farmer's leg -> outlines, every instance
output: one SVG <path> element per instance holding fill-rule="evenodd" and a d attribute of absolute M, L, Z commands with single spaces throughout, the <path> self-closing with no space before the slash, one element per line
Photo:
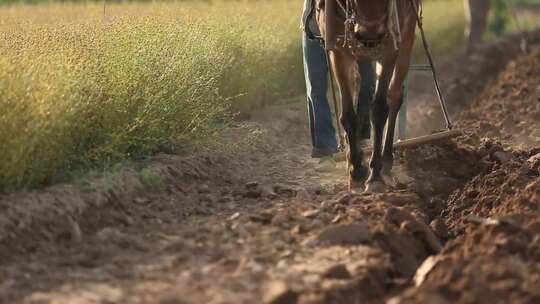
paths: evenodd
<path fill-rule="evenodd" d="M 308 39 L 304 33 L 303 38 L 303 51 L 304 69 L 306 84 L 310 126 L 313 147 L 312 156 L 318 158 L 331 155 L 337 152 L 337 146 L 336 133 L 333 124 L 331 110 L 327 98 L 327 94 L 328 69 L 326 59 L 326 54 L 319 41 Z"/>
<path fill-rule="evenodd" d="M 490 7 L 490 0 L 465 0 L 465 13 L 467 20 L 467 34 L 469 39 L 468 44 L 468 50 L 478 44 L 482 41 L 482 37 L 486 29 L 488 15 Z"/>
<path fill-rule="evenodd" d="M 358 100 L 357 111 L 359 117 L 367 117 L 361 122 L 362 124 L 360 138 L 363 139 L 370 139 L 370 129 L 371 125 L 369 119 L 370 105 L 372 101 L 376 83 L 376 78 L 374 66 L 371 62 L 367 61 L 360 61 L 358 64 L 358 69 L 361 76 L 360 91 L 358 96 Z"/>

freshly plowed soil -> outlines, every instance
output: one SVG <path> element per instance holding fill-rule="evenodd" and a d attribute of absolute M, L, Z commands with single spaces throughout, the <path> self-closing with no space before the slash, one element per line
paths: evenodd
<path fill-rule="evenodd" d="M 397 153 L 394 184 L 381 194 L 350 193 L 346 190 L 345 165 L 342 161 L 333 173 L 315 173 L 310 151 L 303 104 L 252 115 L 250 130 L 240 128 L 229 136 L 256 137 L 254 147 L 233 149 L 234 153 L 209 151 L 199 156 L 157 155 L 146 167 L 160 179 L 141 177 L 136 168 L 127 169 L 115 178 L 98 178 L 83 185 L 61 185 L 33 192 L 0 196 L 0 303 L 283 303 L 540 303 L 540 149 L 537 136 L 540 85 L 539 70 L 540 49 L 533 45 L 531 54 L 518 54 L 489 85 L 469 84 L 476 88 L 475 101 L 462 106 L 458 119 L 466 134 L 455 140 Z"/>
<path fill-rule="evenodd" d="M 536 50 L 529 56 L 524 56 L 512 61 L 501 75 L 495 85 L 488 90 L 474 103 L 469 111 L 465 111 L 460 117 L 462 124 L 467 126 L 470 131 L 489 137 L 500 138 L 511 145 L 540 146 L 540 130 L 537 126 L 540 121 L 540 51 Z"/>
<path fill-rule="evenodd" d="M 440 216 L 445 222 L 452 236 L 442 252 L 426 261 L 418 271 L 415 280 L 416 287 L 410 289 L 394 300 L 398 303 L 540 303 L 540 138 L 538 133 L 540 120 L 540 49 L 536 49 L 529 55 L 523 55 L 510 62 L 498 79 L 475 103 L 460 116 L 462 125 L 469 135 L 463 142 L 478 144 L 482 164 L 486 165 L 485 169 L 449 197 Z"/>

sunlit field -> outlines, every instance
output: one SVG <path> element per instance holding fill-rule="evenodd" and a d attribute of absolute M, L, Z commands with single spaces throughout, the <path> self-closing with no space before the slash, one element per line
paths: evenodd
<path fill-rule="evenodd" d="M 253 105 L 268 103 L 283 97 L 300 94 L 303 81 L 298 45 L 299 35 L 297 15 L 301 4 L 282 1 L 270 3 L 222 3 L 211 5 L 203 3 L 107 5 L 104 15 L 102 4 L 33 6 L 17 6 L 0 9 L 0 106 L 3 110 L 0 116 L 0 153 L 3 157 L 0 167 L 0 185 L 5 189 L 41 184 L 60 171 L 151 154 L 162 144 L 211 135 L 226 124 L 229 117 L 228 105 L 233 102 L 238 109 L 247 110 Z"/>
<path fill-rule="evenodd" d="M 0 7 L 0 155 L 0 191 L 44 185 L 62 173 L 81 168 L 90 168 L 153 154 L 166 145 L 215 136 L 231 119 L 234 112 L 249 111 L 286 99 L 302 95 L 304 90 L 299 23 L 302 1 L 269 1 L 183 2 L 170 3 L 76 4 L 14 5 Z M 426 1 L 424 13 L 426 28 L 436 55 L 447 56 L 462 48 L 464 23 L 462 0 Z M 419 52 L 414 60 L 422 60 Z"/>

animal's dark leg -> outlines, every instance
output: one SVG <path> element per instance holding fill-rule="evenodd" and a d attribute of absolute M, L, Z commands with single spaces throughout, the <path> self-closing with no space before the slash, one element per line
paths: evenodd
<path fill-rule="evenodd" d="M 360 89 L 358 94 L 357 107 L 356 114 L 357 112 L 357 124 L 360 128 L 358 136 L 360 140 L 369 139 L 371 131 L 369 117 L 371 105 L 375 91 L 376 79 L 374 64 L 368 60 L 362 60 L 358 62 L 358 70 L 361 79 L 360 84 Z"/>
<path fill-rule="evenodd" d="M 359 149 L 358 132 L 357 116 L 354 111 L 352 106 L 342 113 L 341 122 L 342 123 L 346 132 L 348 145 L 347 155 L 347 159 L 349 166 L 348 172 L 350 180 L 349 182 L 350 188 L 354 188 L 364 181 L 367 176 L 367 169 L 362 164 L 362 151 Z"/>
<path fill-rule="evenodd" d="M 397 117 L 402 101 L 402 95 L 398 98 L 395 104 L 392 100 L 390 103 L 388 115 L 388 123 L 386 132 L 385 139 L 384 149 L 382 155 L 382 174 L 387 176 L 391 176 L 391 171 L 393 164 L 394 159 L 393 154 L 393 145 L 395 129 Z"/>
<path fill-rule="evenodd" d="M 363 143 L 366 139 L 366 132 L 370 132 L 369 119 L 369 112 L 357 111 L 355 117 L 354 123 L 355 127 L 355 145 L 356 151 L 355 158 L 355 179 L 363 181 L 367 179 L 369 172 L 368 168 L 362 164 L 363 160 Z"/>
<path fill-rule="evenodd" d="M 367 179 L 369 172 L 368 168 L 363 164 L 363 148 L 360 142 L 365 138 L 361 135 L 362 129 L 362 122 L 369 119 L 369 115 L 360 115 L 356 113 L 351 121 L 353 125 L 353 131 L 349 139 L 350 141 L 350 157 L 352 165 L 352 169 L 350 175 L 353 181 L 359 186 Z"/>
<path fill-rule="evenodd" d="M 357 123 L 357 115 L 354 110 L 353 100 L 354 76 L 353 64 L 355 63 L 355 59 L 351 56 L 339 52 L 331 54 L 332 61 L 341 97 L 342 107 L 342 114 L 340 119 L 345 131 L 348 145 L 347 157 L 349 180 L 349 187 L 351 190 L 361 185 L 366 178 L 368 171 L 366 167 L 362 165 L 362 152 L 359 148 L 358 139 L 358 133 L 359 127 Z"/>
<path fill-rule="evenodd" d="M 377 95 L 374 102 L 371 116 L 373 149 L 370 162 L 371 174 L 368 180 L 368 183 L 382 182 L 381 172 L 382 166 L 381 156 L 382 146 L 382 141 L 384 128 L 388 115 L 388 106 L 386 102 L 386 90 L 382 89 Z"/>
<path fill-rule="evenodd" d="M 384 149 L 382 156 L 383 170 L 382 174 L 386 176 L 390 177 L 394 159 L 393 154 L 393 147 L 394 133 L 398 113 L 403 101 L 403 84 L 407 76 L 410 64 L 411 53 L 414 41 L 414 23 L 410 23 L 404 34 L 403 38 L 403 43 L 397 58 L 393 75 L 388 91 L 388 98 L 389 116 Z"/>
<path fill-rule="evenodd" d="M 382 164 L 382 144 L 384 127 L 388 117 L 388 110 L 387 98 L 388 88 L 393 72 L 395 64 L 395 57 L 387 60 L 383 63 L 381 76 L 379 80 L 371 114 L 373 149 L 370 162 L 371 173 L 367 181 L 366 192 L 380 192 L 384 190 L 384 185 L 381 174 Z"/>

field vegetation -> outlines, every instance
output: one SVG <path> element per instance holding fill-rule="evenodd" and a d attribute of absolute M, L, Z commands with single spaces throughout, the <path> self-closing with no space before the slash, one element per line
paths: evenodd
<path fill-rule="evenodd" d="M 148 155 L 167 144 L 208 137 L 224 127 L 230 118 L 230 103 L 243 110 L 287 96 L 300 95 L 303 81 L 298 52 L 298 20 L 289 13 L 301 9 L 299 4 L 282 1 L 273 3 L 241 4 L 222 3 L 211 5 L 204 3 L 174 4 L 135 4 L 107 5 L 104 16 L 101 4 L 30 6 L 14 6 L 1 9 L 0 21 L 0 106 L 3 110 L 0 116 L 0 153 L 4 160 L 0 165 L 0 184 L 4 190 L 43 184 L 64 172 L 82 167 L 91 167 Z"/>
<path fill-rule="evenodd" d="M 0 155 L 0 192 L 49 184 L 71 172 L 106 167 L 125 160 L 141 158 L 185 143 L 211 138 L 227 125 L 236 111 L 244 112 L 304 94 L 299 24 L 302 1 L 275 0 L 271 1 L 205 1 L 104 4 L 95 2 L 0 6 Z M 462 47 L 464 23 L 462 0 L 438 1 L 426 1 L 424 16 L 426 27 L 436 55 L 449 55 Z M 415 60 L 422 60 L 418 49 Z"/>

